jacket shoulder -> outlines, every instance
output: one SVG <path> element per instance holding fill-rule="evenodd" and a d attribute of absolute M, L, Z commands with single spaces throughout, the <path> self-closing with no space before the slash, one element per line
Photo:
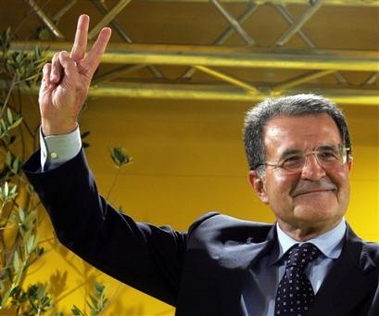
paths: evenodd
<path fill-rule="evenodd" d="M 355 233 L 349 225 L 347 227 L 347 238 L 346 242 L 350 250 L 352 250 L 360 254 L 359 257 L 359 261 L 358 265 L 362 267 L 364 271 L 370 271 L 371 269 L 375 269 L 379 272 L 379 243 L 367 241 L 362 239 L 357 235 Z"/>
<path fill-rule="evenodd" d="M 210 212 L 201 217 L 191 225 L 188 231 L 188 235 L 189 239 L 198 239 L 210 241 L 218 241 L 224 243 L 232 242 L 241 243 L 259 243 L 267 240 L 269 233 L 273 228 L 273 224 L 260 222 L 257 222 L 239 219 L 231 216 L 221 214 L 217 212 Z"/>
<path fill-rule="evenodd" d="M 379 243 L 369 242 L 367 242 L 363 241 L 363 246 L 364 244 L 361 258 L 362 262 L 365 262 L 365 268 L 367 268 L 367 264 L 377 268 L 379 274 Z"/>

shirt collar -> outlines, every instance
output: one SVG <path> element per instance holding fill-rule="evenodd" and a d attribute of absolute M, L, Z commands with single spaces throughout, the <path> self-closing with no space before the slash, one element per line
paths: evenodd
<path fill-rule="evenodd" d="M 342 219 L 340 223 L 335 227 L 331 230 L 307 241 L 314 244 L 322 252 L 324 256 L 329 258 L 334 259 L 338 258 L 342 250 L 343 240 L 346 230 L 346 224 L 345 219 Z M 280 260 L 285 253 L 295 244 L 301 244 L 304 242 L 300 242 L 300 243 L 289 236 L 276 224 L 278 241 L 279 247 L 279 253 L 278 260 Z"/>

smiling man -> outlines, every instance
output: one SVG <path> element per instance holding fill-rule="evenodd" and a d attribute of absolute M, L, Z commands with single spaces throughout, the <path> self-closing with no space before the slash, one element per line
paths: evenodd
<path fill-rule="evenodd" d="M 352 162 L 350 138 L 345 120 L 341 112 L 329 101 L 323 98 L 312 95 L 298 95 L 275 100 L 267 100 L 256 107 L 247 115 L 245 137 L 247 155 L 251 156 L 249 177 L 252 185 L 262 202 L 270 205 L 277 219 L 279 226 L 294 239 L 301 241 L 306 240 L 330 230 L 340 223 L 347 209 L 350 193 L 349 178 Z M 256 149 L 253 145 L 255 142 L 250 137 L 256 137 L 257 130 L 261 130 L 259 137 L 262 141 Z M 256 153 L 261 151 L 259 158 L 255 158 Z"/>
<path fill-rule="evenodd" d="M 357 237 L 344 219 L 349 200 L 349 175 L 352 165 L 350 136 L 344 116 L 334 103 L 320 96 L 305 94 L 265 100 L 256 106 L 247 114 L 245 122 L 245 146 L 250 169 L 249 176 L 252 187 L 263 203 L 269 204 L 277 219 L 276 223 L 267 224 L 241 220 L 216 213 L 207 214 L 191 225 L 187 232 L 179 232 L 172 229 L 134 221 L 131 217 L 116 210 L 98 193 L 94 179 L 85 158 L 77 120 L 92 78 L 110 37 L 110 28 L 103 29 L 92 49 L 86 54 L 89 17 L 83 14 L 79 20 L 72 53 L 58 52 L 44 68 L 39 98 L 41 117 L 41 150 L 34 154 L 23 168 L 49 214 L 58 238 L 67 247 L 92 265 L 119 280 L 176 307 L 176 315 L 195 316 L 271 316 L 275 315 L 344 316 L 379 316 L 379 244 L 364 241 Z"/>

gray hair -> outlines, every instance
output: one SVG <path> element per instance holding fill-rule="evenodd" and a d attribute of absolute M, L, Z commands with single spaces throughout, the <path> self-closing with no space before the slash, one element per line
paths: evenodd
<path fill-rule="evenodd" d="M 266 157 L 264 143 L 263 134 L 264 128 L 268 121 L 278 116 L 298 116 L 310 114 L 317 114 L 326 113 L 334 120 L 340 133 L 343 143 L 348 150 L 348 155 L 351 155 L 351 149 L 350 136 L 345 116 L 335 103 L 324 97 L 312 94 L 297 94 L 299 95 L 288 96 L 277 98 L 271 98 L 264 100 L 248 111 L 245 117 L 244 130 L 244 140 L 246 153 L 250 170 L 255 170 L 260 165 L 265 162 Z"/>

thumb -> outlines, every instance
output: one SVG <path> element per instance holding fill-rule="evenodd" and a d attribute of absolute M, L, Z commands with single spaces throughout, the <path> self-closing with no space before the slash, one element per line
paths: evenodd
<path fill-rule="evenodd" d="M 76 63 L 70 56 L 68 52 L 64 51 L 62 51 L 59 55 L 59 60 L 64 72 L 64 75 L 68 77 L 69 79 L 73 79 L 78 76 L 78 71 Z"/>
<path fill-rule="evenodd" d="M 52 83 L 50 82 L 51 64 L 49 63 L 47 64 L 45 64 L 42 70 L 42 79 L 40 87 L 39 94 L 40 100 L 43 96 L 43 95 L 47 93 L 51 88 Z"/>

